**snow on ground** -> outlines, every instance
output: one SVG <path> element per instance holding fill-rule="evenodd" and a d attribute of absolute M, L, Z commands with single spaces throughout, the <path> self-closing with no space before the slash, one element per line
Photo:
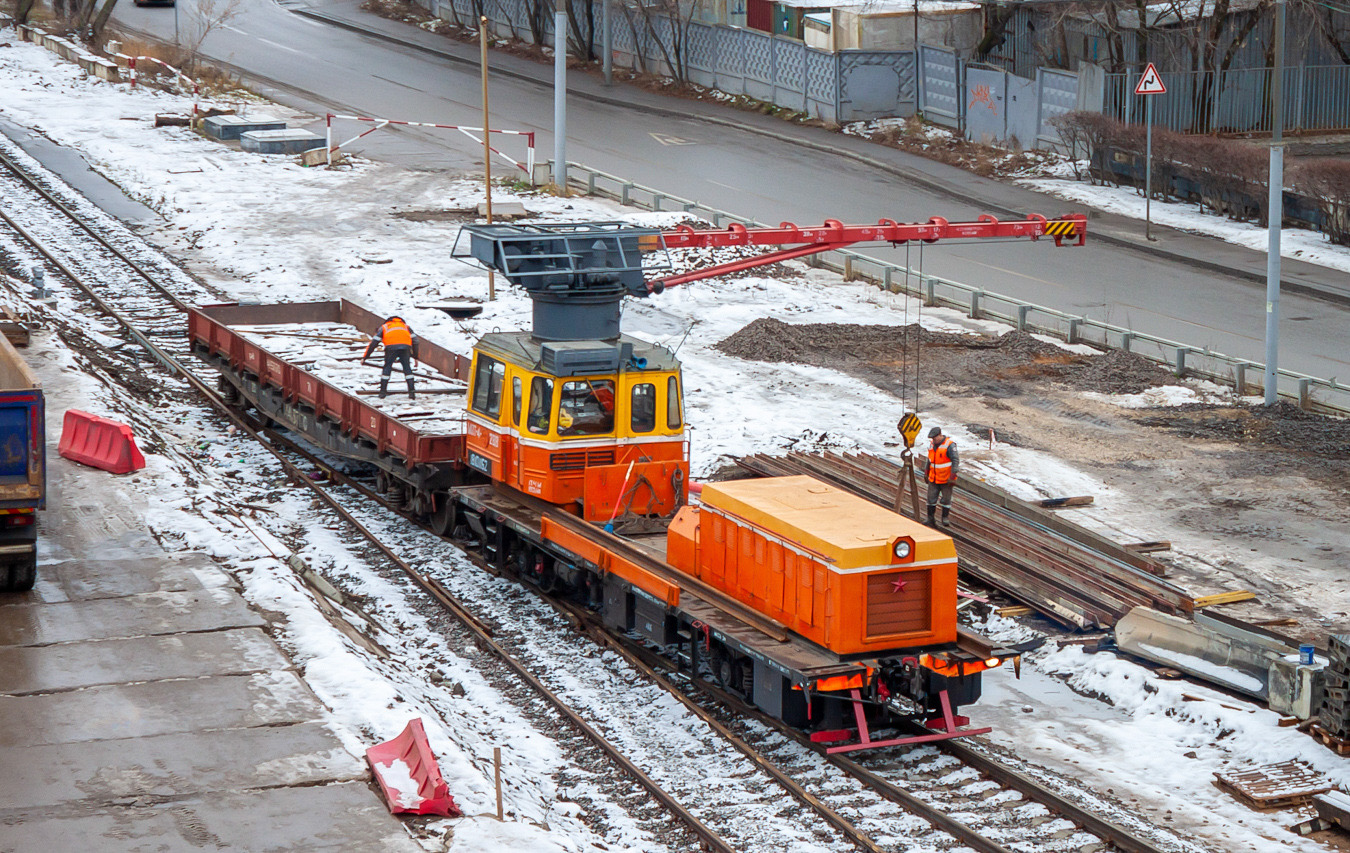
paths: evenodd
<path fill-rule="evenodd" d="M 400 313 L 424 336 L 464 353 L 480 333 L 526 325 L 530 304 L 518 291 L 504 287 L 476 320 L 457 323 L 427 304 L 449 300 L 486 299 L 486 275 L 448 258 L 458 221 L 471 219 L 482 188 L 449 176 L 361 162 L 342 170 L 301 169 L 289 158 L 245 154 L 177 128 L 152 128 L 152 113 L 183 106 L 181 98 L 95 82 L 36 46 L 15 44 L 0 51 L 0 113 L 83 152 L 92 165 L 164 216 L 146 235 L 187 260 L 191 268 L 229 298 L 271 301 L 347 297 L 377 312 Z M 1278 729 L 1271 713 L 1193 685 L 1162 682 L 1129 662 L 1070 648 L 1032 654 L 1021 681 L 990 677 L 978 714 L 990 717 L 1003 741 L 1124 797 L 1216 849 L 1315 850 L 1318 845 L 1283 831 L 1291 816 L 1251 813 L 1209 785 L 1213 770 L 1242 760 L 1304 759 L 1350 786 L 1350 775 L 1331 754 L 1288 729 Z M 695 472 L 704 475 L 731 455 L 819 445 L 884 452 L 898 411 L 896 400 L 857 380 L 816 367 L 743 362 L 720 354 L 713 345 L 755 318 L 774 317 L 789 322 L 900 323 L 909 321 L 909 302 L 799 266 L 799 277 L 753 277 L 674 288 L 659 298 L 628 302 L 624 320 L 629 333 L 677 348 L 684 363 Z M 240 449 L 221 437 L 220 477 L 195 491 L 156 453 L 145 478 L 162 504 L 148 521 L 229 561 L 255 604 L 286 615 L 286 639 L 352 752 L 400 730 L 410 714 L 455 702 L 444 687 L 423 683 L 357 647 L 318 612 L 290 569 L 258 548 L 282 554 L 286 546 L 244 519 L 202 512 L 244 483 L 257 484 L 261 450 Z M 525 822 L 463 821 L 456 824 L 452 850 L 586 849 L 588 835 L 544 783 L 561 760 L 548 739 L 526 736 L 514 779 L 540 781 L 516 797 L 518 813 L 554 827 L 546 832 Z M 1096 494 L 1103 503 L 1116 497 L 1094 479 L 1035 452 L 1002 446 L 974 464 L 993 482 L 1013 490 Z M 530 727 L 507 718 L 496 732 L 463 734 L 428 724 L 429 736 L 467 813 L 487 812 L 489 771 L 481 759 L 493 736 Z M 475 707 L 491 706 L 494 693 L 466 659 L 417 628 L 420 617 L 404 604 L 399 631 L 468 691 Z M 599 201 L 502 194 L 496 198 L 521 200 L 536 215 L 558 219 L 622 218 L 658 222 Z M 361 563 L 334 532 L 310 526 L 305 558 L 328 569 Z M 924 325 L 949 331 L 997 328 L 948 311 L 924 310 Z M 401 595 L 387 583 L 369 575 L 363 594 L 376 601 Z M 988 442 L 956 425 L 941 424 L 965 443 Z M 304 523 L 307 503 L 289 498 L 289 517 Z M 448 214 L 441 218 L 406 218 L 420 210 Z M 1164 392 L 1158 399 L 1186 402 L 1184 392 Z M 620 832 L 636 849 L 651 841 Z"/>
<path fill-rule="evenodd" d="M 1165 202 L 1154 200 L 1150 207 L 1152 221 L 1160 225 L 1214 237 L 1264 253 L 1269 245 L 1267 228 L 1255 224 L 1235 222 L 1221 216 L 1201 212 L 1196 204 L 1187 202 Z M 1023 186 L 1105 211 L 1143 220 L 1145 215 L 1145 200 L 1138 190 L 1129 188 L 1098 186 L 1074 180 L 1036 178 L 1018 181 Z M 1322 234 L 1302 229 L 1284 228 L 1281 233 L 1281 256 L 1320 265 L 1350 273 L 1350 247 L 1337 246 Z"/>

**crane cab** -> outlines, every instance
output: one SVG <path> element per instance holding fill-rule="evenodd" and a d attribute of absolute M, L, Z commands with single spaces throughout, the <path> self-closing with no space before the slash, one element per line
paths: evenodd
<path fill-rule="evenodd" d="M 606 522 L 615 517 L 668 517 L 685 503 L 688 463 L 679 362 L 668 349 L 623 335 L 612 341 L 542 341 L 527 332 L 486 334 L 475 346 L 466 408 L 467 465 L 493 480 L 593 521 Z"/>

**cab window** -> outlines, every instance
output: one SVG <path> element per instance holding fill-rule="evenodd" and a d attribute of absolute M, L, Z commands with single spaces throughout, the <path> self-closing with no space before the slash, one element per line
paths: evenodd
<path fill-rule="evenodd" d="M 560 397 L 558 431 L 559 436 L 592 435 L 613 433 L 614 427 L 614 384 L 612 380 L 580 380 L 563 383 Z"/>
<path fill-rule="evenodd" d="M 543 377 L 534 377 L 531 384 L 529 413 L 527 423 L 529 431 L 536 434 L 547 434 L 550 429 L 553 391 L 553 380 Z"/>
<path fill-rule="evenodd" d="M 512 416 L 513 424 L 518 428 L 520 425 L 522 401 L 522 380 L 518 377 L 513 377 L 512 382 Z"/>
<path fill-rule="evenodd" d="M 474 392 L 471 408 L 476 412 L 493 419 L 499 418 L 501 409 L 501 400 L 505 371 L 504 363 L 480 353 L 474 376 Z"/>
<path fill-rule="evenodd" d="M 668 378 L 667 399 L 667 426 L 671 429 L 676 429 L 682 427 L 682 408 L 680 396 L 679 382 L 677 377 L 672 376 Z"/>
<path fill-rule="evenodd" d="M 633 385 L 631 396 L 631 428 L 634 433 L 647 433 L 654 430 L 656 422 L 656 388 L 654 384 L 648 383 Z"/>

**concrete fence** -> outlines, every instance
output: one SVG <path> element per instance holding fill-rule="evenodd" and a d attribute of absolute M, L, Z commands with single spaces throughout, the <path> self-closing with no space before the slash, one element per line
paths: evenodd
<path fill-rule="evenodd" d="M 749 29 L 688 21 L 680 39 L 674 39 L 671 20 L 653 14 L 650 28 L 642 18 L 627 18 L 617 2 L 612 8 L 613 60 L 616 67 L 687 79 L 689 83 L 765 102 L 831 123 L 843 123 L 889 116 L 906 116 L 915 113 L 917 98 L 913 51 L 850 50 L 833 52 L 810 47 L 800 40 Z M 481 8 L 494 35 L 534 42 L 529 17 L 531 5 L 523 0 L 483 0 Z M 423 6 L 442 18 L 467 27 L 477 28 L 474 0 L 419 0 Z M 552 15 L 538 23 L 544 45 L 554 44 Z M 597 2 L 592 9 L 595 21 L 601 21 L 603 7 Z M 596 49 L 601 36 L 597 22 Z M 678 40 L 681 50 L 672 49 Z"/>

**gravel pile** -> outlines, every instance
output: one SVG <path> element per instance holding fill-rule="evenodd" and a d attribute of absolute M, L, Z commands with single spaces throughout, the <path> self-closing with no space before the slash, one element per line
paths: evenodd
<path fill-rule="evenodd" d="M 1177 383 L 1177 379 L 1172 373 L 1155 363 L 1139 355 L 1117 350 L 1110 350 L 1098 355 L 1088 357 L 1072 374 L 1072 380 L 1075 386 L 1081 385 L 1084 389 L 1110 394 L 1137 394 L 1153 387 Z"/>
<path fill-rule="evenodd" d="M 1252 442 L 1316 456 L 1329 462 L 1350 459 L 1350 421 L 1333 418 L 1303 411 L 1291 403 L 1282 401 L 1273 406 L 1219 406 L 1196 404 L 1150 410 L 1135 418 L 1141 423 L 1170 430 L 1190 438 Z"/>
<path fill-rule="evenodd" d="M 1010 383 L 1068 382 L 1078 389 L 1116 394 L 1133 393 L 1175 381 L 1169 372 L 1136 355 L 1115 351 L 1095 356 L 1078 356 L 1024 332 L 1012 331 L 997 338 L 922 330 L 918 325 L 888 326 L 841 324 L 790 325 L 774 319 L 759 319 L 717 344 L 722 353 L 749 360 L 798 363 L 835 368 L 887 388 L 890 384 L 878 373 L 888 373 L 893 383 L 907 362 L 912 373 L 917 365 L 924 384 L 961 387 L 1005 397 Z M 916 334 L 922 346 L 915 349 Z"/>

